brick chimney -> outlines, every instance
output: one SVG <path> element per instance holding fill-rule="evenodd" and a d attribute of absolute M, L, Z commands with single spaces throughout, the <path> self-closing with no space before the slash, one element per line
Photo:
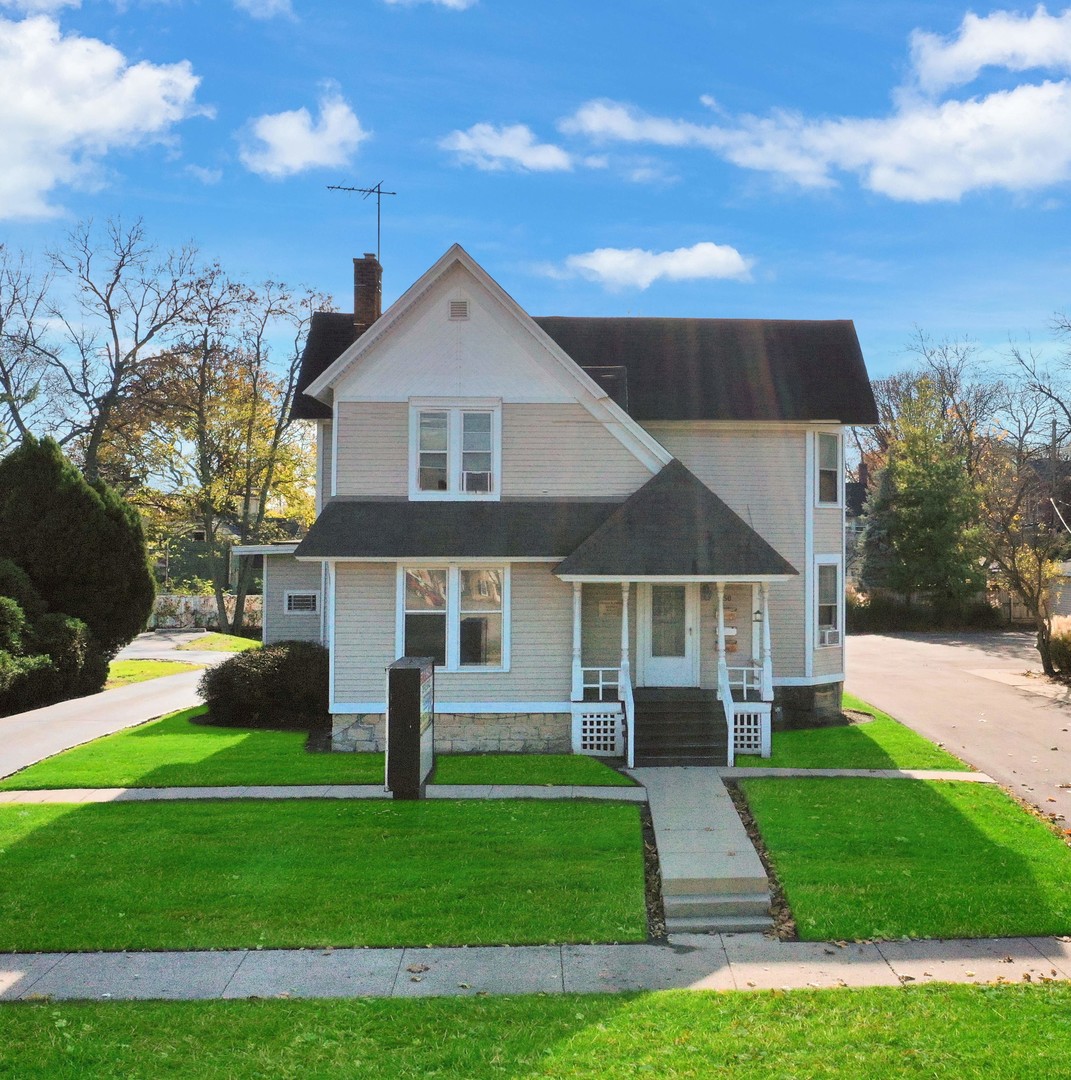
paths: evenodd
<path fill-rule="evenodd" d="M 382 314 L 382 268 L 374 253 L 366 253 L 362 259 L 354 258 L 354 323 L 357 336 L 359 336 L 373 324 Z"/>

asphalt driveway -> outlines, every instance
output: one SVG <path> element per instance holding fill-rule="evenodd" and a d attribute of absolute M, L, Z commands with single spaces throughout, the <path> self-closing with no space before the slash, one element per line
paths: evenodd
<path fill-rule="evenodd" d="M 847 639 L 847 690 L 885 711 L 982 771 L 1047 813 L 1062 815 L 1071 824 L 1071 692 L 1043 680 L 1031 632 L 861 635 Z"/>

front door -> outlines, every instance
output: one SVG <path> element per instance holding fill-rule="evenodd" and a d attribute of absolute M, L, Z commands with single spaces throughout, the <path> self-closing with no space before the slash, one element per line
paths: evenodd
<path fill-rule="evenodd" d="M 640 640 L 639 644 L 642 686 L 698 686 L 698 642 L 696 586 L 681 584 L 653 585 L 641 585 L 639 594 Z"/>

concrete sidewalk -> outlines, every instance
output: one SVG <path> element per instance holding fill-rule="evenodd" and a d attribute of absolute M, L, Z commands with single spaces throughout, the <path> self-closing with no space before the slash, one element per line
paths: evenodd
<path fill-rule="evenodd" d="M 1067 939 L 1031 938 L 838 944 L 783 942 L 752 934 L 671 937 L 669 944 L 590 945 L 444 948 L 256 950 L 173 952 L 0 954 L 0 1000 L 48 998 L 126 1000 L 152 999 L 422 997 L 646 991 L 670 989 L 751 990 L 913 985 L 928 982 L 978 983 L 1065 980 L 1071 978 L 1071 944 Z"/>

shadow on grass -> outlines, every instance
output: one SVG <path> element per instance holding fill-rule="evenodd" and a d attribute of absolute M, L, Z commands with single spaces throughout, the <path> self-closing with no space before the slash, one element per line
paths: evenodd
<path fill-rule="evenodd" d="M 1025 813 L 999 789 L 983 785 L 902 780 L 813 778 L 809 779 L 744 780 L 740 782 L 795 917 L 801 938 L 806 940 L 924 938 L 1064 934 L 1071 931 L 1071 850 L 1043 823 Z"/>

